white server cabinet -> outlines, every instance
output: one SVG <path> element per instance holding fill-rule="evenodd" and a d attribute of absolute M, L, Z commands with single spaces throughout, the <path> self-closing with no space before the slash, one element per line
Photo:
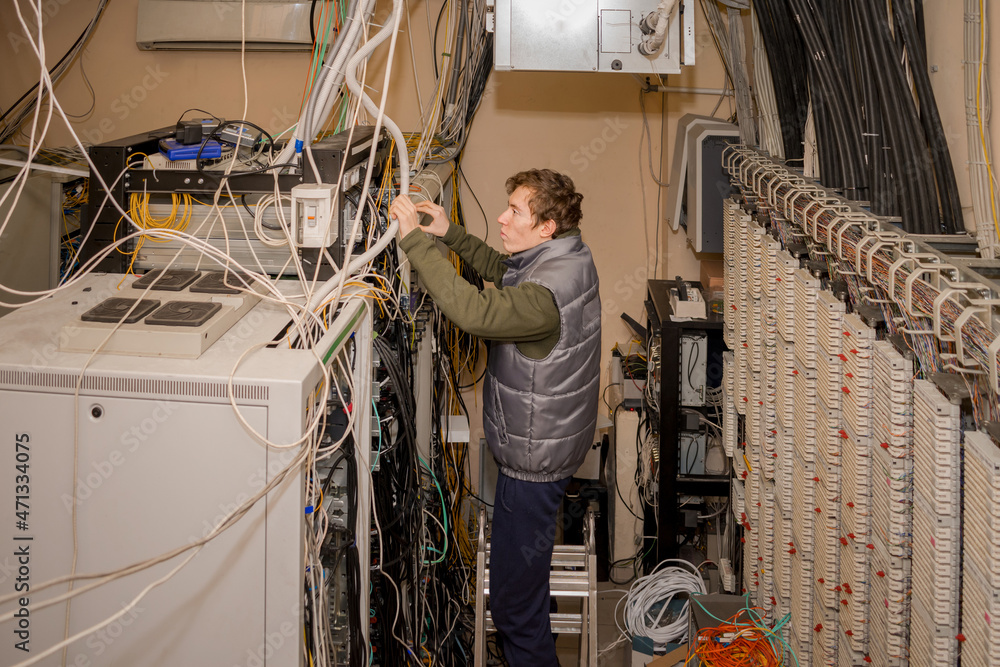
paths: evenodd
<path fill-rule="evenodd" d="M 65 665 L 256 665 L 297 667 L 306 663 L 303 648 L 304 515 L 306 474 L 301 464 L 284 471 L 310 440 L 303 436 L 317 409 L 325 409 L 322 363 L 329 363 L 351 333 L 357 332 L 354 387 L 364 393 L 370 384 L 359 380 L 370 371 L 370 328 L 368 309 L 359 301 L 322 342 L 321 357 L 309 351 L 267 346 L 288 324 L 286 309 L 262 300 L 195 360 L 160 357 L 154 334 L 142 355 L 72 353 L 80 315 L 102 300 L 128 288 L 132 278 L 106 275 L 88 278 L 75 287 L 0 319 L 0 435 L 7 446 L 0 491 L 7 504 L 0 569 L 1 664 L 13 665 L 35 657 L 64 639 L 82 633 L 67 649 Z M 71 574 L 100 576 L 189 545 L 211 533 L 228 515 L 283 474 L 284 478 L 218 537 L 148 568 L 110 580 L 97 576 L 76 580 L 72 601 L 43 604 L 70 591 L 65 581 L 42 589 L 43 584 Z M 358 443 L 370 442 L 369 400 L 357 393 L 355 428 Z M 367 475 L 359 474 L 359 526 L 369 522 Z M 36 664 L 62 665 L 60 650 Z M 359 466 L 369 464 L 366 447 L 358 447 Z M 367 540 L 358 540 L 363 564 L 368 562 Z M 364 584 L 361 608 L 367 614 L 368 584 Z M 144 589 L 152 586 L 142 599 L 121 613 Z M 261 439 L 290 446 L 280 449 L 266 446 Z M 168 578 L 194 550 L 194 557 Z"/>
<path fill-rule="evenodd" d="M 612 484 L 620 486 L 621 491 L 609 499 L 609 516 L 610 554 L 612 562 L 641 556 L 642 521 L 636 516 L 641 507 L 641 492 L 633 482 L 638 467 L 636 443 L 640 427 L 640 413 L 632 410 L 619 410 L 614 415 L 614 455 L 608 457 L 606 475 L 609 481 L 609 488 Z M 631 564 L 618 567 L 614 574 L 617 578 L 634 576 Z"/>

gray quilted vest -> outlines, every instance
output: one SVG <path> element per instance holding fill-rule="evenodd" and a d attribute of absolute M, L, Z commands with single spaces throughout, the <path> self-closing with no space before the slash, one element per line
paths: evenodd
<path fill-rule="evenodd" d="M 598 276 L 589 249 L 577 234 L 544 242 L 504 260 L 508 268 L 503 278 L 503 288 L 510 288 L 526 282 L 537 283 L 552 292 L 560 315 L 560 337 L 554 348 L 545 358 L 537 360 L 524 356 L 514 343 L 494 343 L 490 353 L 484 388 L 484 429 L 487 442 L 503 473 L 519 480 L 538 482 L 558 481 L 575 474 L 594 441 L 599 398 L 601 319 Z"/>

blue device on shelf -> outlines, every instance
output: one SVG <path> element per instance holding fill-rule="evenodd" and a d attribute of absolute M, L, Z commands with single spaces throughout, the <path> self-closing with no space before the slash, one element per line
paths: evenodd
<path fill-rule="evenodd" d="M 213 159 L 221 157 L 222 151 L 221 144 L 214 140 L 209 140 L 199 144 L 184 145 L 180 143 L 175 139 L 170 138 L 160 140 L 159 145 L 159 152 L 167 157 L 167 159 L 172 161 L 185 160 L 192 160 L 199 156 L 202 159 Z"/>

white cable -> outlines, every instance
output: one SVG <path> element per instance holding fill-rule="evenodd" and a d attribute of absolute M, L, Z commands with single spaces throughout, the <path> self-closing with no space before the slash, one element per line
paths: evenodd
<path fill-rule="evenodd" d="M 279 201 L 284 200 L 291 201 L 291 197 L 287 195 L 265 195 L 258 202 L 254 212 L 254 231 L 258 239 L 265 245 L 271 247 L 282 247 L 290 245 L 288 235 L 290 233 L 284 221 L 284 211 Z M 271 205 L 275 206 L 279 221 L 285 233 L 285 238 L 274 238 L 267 235 L 263 225 L 263 214 Z"/>
<path fill-rule="evenodd" d="M 780 117 L 778 113 L 772 76 L 759 24 L 760 18 L 755 8 L 751 8 L 751 20 L 753 40 L 754 77 L 756 96 L 758 103 L 760 142 L 761 148 L 773 156 L 784 159 L 784 148 L 781 138 Z"/>
<path fill-rule="evenodd" d="M 276 164 L 289 162 L 300 144 L 311 143 L 315 134 L 314 129 L 322 126 L 337 97 L 332 91 L 339 88 L 343 80 L 343 69 L 345 61 L 354 54 L 363 28 L 374 5 L 374 0 L 362 0 L 357 3 L 355 15 L 348 19 L 348 27 L 343 41 L 330 62 L 324 64 L 291 137 L 277 157 Z M 320 123 L 312 122 L 319 117 Z"/>
<path fill-rule="evenodd" d="M 701 575 L 695 566 L 685 560 L 668 559 L 661 562 L 651 573 L 636 580 L 630 588 L 625 607 L 625 624 L 629 635 L 647 637 L 658 643 L 683 643 L 687 637 L 690 602 L 689 598 L 692 593 L 706 594 L 707 590 Z M 664 620 L 668 613 L 674 613 L 669 607 L 675 598 L 684 600 L 681 610 L 668 622 Z M 671 563 L 679 564 L 684 567 L 667 565 Z"/>
<path fill-rule="evenodd" d="M 400 167 L 400 193 L 409 193 L 409 162 L 405 139 L 398 127 L 383 111 L 387 96 L 383 93 L 381 107 L 377 107 L 360 86 L 357 77 L 357 69 L 379 44 L 391 35 L 392 40 L 387 58 L 386 77 L 390 74 L 396 31 L 400 22 L 402 6 L 401 0 L 394 0 L 393 17 L 373 38 L 358 51 L 348 64 L 347 73 L 347 86 L 364 106 L 368 112 L 376 116 L 375 136 L 377 139 L 382 122 L 396 143 Z M 390 219 L 386 233 L 364 253 L 351 261 L 323 285 L 317 288 L 309 302 L 310 310 L 314 309 L 336 290 L 341 289 L 347 277 L 378 256 L 396 236 L 399 226 L 398 220 Z M 377 148 L 377 140 L 372 143 L 369 163 L 362 191 L 368 191 L 373 171 L 370 167 Z M 353 229 L 348 238 L 355 238 L 363 207 L 359 206 Z"/>
<path fill-rule="evenodd" d="M 657 8 L 654 13 L 646 16 L 642 21 L 646 26 L 653 29 L 652 33 L 646 36 L 637 48 L 640 53 L 647 56 L 654 55 L 661 47 L 665 39 L 670 16 L 673 12 L 677 0 L 660 0 Z M 655 20 L 650 18 L 655 16 Z"/>
<path fill-rule="evenodd" d="M 200 552 L 203 545 L 193 550 L 187 557 L 165 575 L 149 584 L 135 597 L 119 611 L 70 637 L 66 637 L 61 641 L 36 655 L 13 666 L 14 667 L 27 667 L 36 663 L 58 651 L 110 624 L 130 611 L 153 589 L 168 581 L 184 567 Z"/>

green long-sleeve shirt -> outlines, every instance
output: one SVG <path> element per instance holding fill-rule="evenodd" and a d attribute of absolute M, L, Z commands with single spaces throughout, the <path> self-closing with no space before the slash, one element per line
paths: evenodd
<path fill-rule="evenodd" d="M 433 238 L 415 229 L 400 241 L 400 246 L 420 276 L 423 286 L 445 315 L 462 330 L 480 337 L 505 342 L 515 342 L 522 353 L 531 358 L 544 358 L 558 342 L 560 331 L 559 313 L 551 292 L 537 283 L 524 283 L 516 287 L 502 288 L 502 278 L 508 267 L 501 262 L 508 256 L 501 254 L 477 237 L 467 234 L 464 228 L 451 224 L 442 241 L 482 276 L 485 281 L 493 282 L 498 289 L 479 289 L 462 278 L 442 255 Z M 580 231 L 575 229 L 559 236 L 578 235 Z"/>

